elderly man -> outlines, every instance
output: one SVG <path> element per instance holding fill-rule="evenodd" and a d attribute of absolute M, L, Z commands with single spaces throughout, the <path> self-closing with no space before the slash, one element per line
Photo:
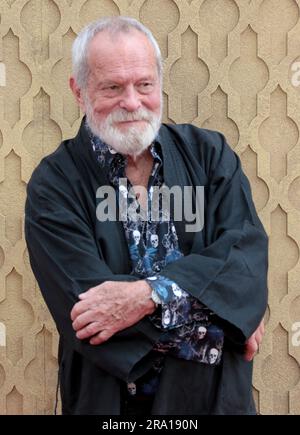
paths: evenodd
<path fill-rule="evenodd" d="M 25 228 L 32 269 L 60 334 L 59 372 L 63 414 L 120 414 L 124 415 L 153 414 L 254 414 L 255 410 L 251 393 L 252 359 L 263 334 L 262 318 L 266 307 L 267 238 L 253 205 L 249 184 L 241 169 L 240 162 L 221 134 L 186 125 L 161 125 L 162 101 L 162 62 L 158 45 L 149 30 L 134 19 L 121 17 L 104 19 L 89 25 L 78 36 L 73 45 L 73 74 L 70 85 L 78 103 L 86 115 L 75 138 L 62 143 L 54 153 L 43 159 L 33 174 L 28 187 Z M 195 221 L 177 213 L 182 203 L 203 213 L 204 225 L 187 225 Z M 156 201 L 154 191 L 174 188 L 171 201 L 164 202 L 161 194 Z M 197 186 L 205 186 L 202 201 L 197 200 Z M 192 189 L 192 195 L 186 194 L 186 186 Z M 107 199 L 114 192 L 115 202 Z M 206 330 L 205 340 L 200 332 Z"/>

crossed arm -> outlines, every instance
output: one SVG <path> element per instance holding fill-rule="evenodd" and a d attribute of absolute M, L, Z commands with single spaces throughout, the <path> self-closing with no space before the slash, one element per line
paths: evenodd
<path fill-rule="evenodd" d="M 82 194 L 72 177 L 73 166 L 65 159 L 63 168 L 57 170 L 57 164 L 47 160 L 36 170 L 29 184 L 26 206 L 25 233 L 31 265 L 44 297 L 59 330 L 74 349 L 102 369 L 121 379 L 132 379 L 136 376 L 135 369 L 143 358 L 147 356 L 160 336 L 160 331 L 146 318 L 155 310 L 147 283 L 127 274 L 113 273 L 111 266 L 105 260 L 95 238 L 94 229 L 80 199 Z M 215 175 L 214 189 L 210 194 L 215 200 L 207 219 L 214 233 L 207 232 L 206 237 L 207 246 L 203 249 L 195 245 L 191 253 L 164 267 L 163 274 L 200 301 L 227 322 L 230 334 L 234 333 L 242 344 L 247 339 L 245 358 L 250 361 L 257 349 L 263 334 L 262 324 L 253 332 L 263 316 L 267 300 L 267 238 L 254 210 L 249 187 L 238 168 L 233 165 L 232 171 L 227 170 L 228 176 L 224 177 L 223 164 L 220 173 Z M 118 223 L 107 225 L 106 237 L 117 252 L 122 253 L 123 243 L 118 234 Z M 116 270 L 126 270 L 126 263 Z M 125 360 L 122 355 L 125 350 L 128 356 Z M 123 256 L 115 256 L 122 261 Z"/>
<path fill-rule="evenodd" d="M 90 344 L 97 345 L 106 341 L 116 333 L 135 324 L 145 316 L 153 313 L 156 307 L 150 297 L 151 289 L 146 281 L 141 280 L 133 282 L 121 282 L 107 281 L 79 295 L 80 301 L 75 304 L 71 312 L 72 326 L 76 333 L 76 337 L 81 340 L 89 339 Z M 260 345 L 264 332 L 264 322 L 262 320 L 257 328 L 245 343 L 245 351 L 244 358 L 248 361 L 252 360 Z"/>

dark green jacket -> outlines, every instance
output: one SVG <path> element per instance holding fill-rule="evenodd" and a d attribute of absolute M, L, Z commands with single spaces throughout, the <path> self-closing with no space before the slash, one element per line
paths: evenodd
<path fill-rule="evenodd" d="M 153 414 L 244 414 L 255 413 L 252 395 L 252 364 L 243 360 L 243 344 L 256 328 L 265 312 L 267 300 L 267 237 L 255 211 L 248 182 L 241 169 L 240 161 L 219 133 L 201 129 L 188 125 L 162 125 L 158 139 L 162 147 L 165 183 L 169 186 L 205 186 L 205 219 L 203 231 L 195 233 L 185 231 L 185 221 L 175 222 L 180 247 L 185 256 L 166 266 L 162 273 L 194 296 L 216 313 L 226 335 L 225 348 L 221 365 L 214 367 L 199 363 L 167 357 L 153 409 Z M 127 281 L 137 279 L 130 275 L 131 267 L 128 249 L 121 222 L 99 222 L 96 217 L 96 189 L 109 183 L 96 161 L 83 123 L 76 138 L 63 142 L 53 154 L 44 158 L 34 172 L 28 186 L 25 227 L 27 244 L 32 268 L 46 302 L 55 321 L 60 335 L 59 363 L 63 414 L 118 414 L 120 407 L 120 381 L 134 380 L 147 371 L 152 362 L 151 349 L 161 333 L 147 318 L 114 336 L 107 342 L 96 347 L 76 338 L 70 318 L 70 312 L 80 293 L 107 280 Z"/>

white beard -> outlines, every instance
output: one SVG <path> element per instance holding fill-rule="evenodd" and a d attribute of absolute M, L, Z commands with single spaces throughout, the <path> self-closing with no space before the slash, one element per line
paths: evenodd
<path fill-rule="evenodd" d="M 117 109 L 110 113 L 105 119 L 100 121 L 96 120 L 92 107 L 88 99 L 85 99 L 86 109 L 86 114 L 87 124 L 94 135 L 98 136 L 99 138 L 115 151 L 124 155 L 129 155 L 134 157 L 138 156 L 151 145 L 157 134 L 161 124 L 161 113 L 158 115 L 146 109 L 139 109 L 133 112 L 129 112 L 124 109 Z M 115 124 L 116 122 L 127 121 L 132 121 L 134 120 L 145 120 L 142 124 L 144 126 L 136 126 L 128 127 L 126 132 L 122 132 Z"/>

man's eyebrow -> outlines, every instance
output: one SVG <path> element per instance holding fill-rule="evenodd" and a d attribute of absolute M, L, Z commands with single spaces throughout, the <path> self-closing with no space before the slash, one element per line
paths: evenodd
<path fill-rule="evenodd" d="M 147 81 L 154 81 L 156 80 L 155 76 L 151 75 L 147 75 L 149 76 L 145 76 L 137 80 L 138 82 Z"/>
<path fill-rule="evenodd" d="M 116 77 L 115 79 L 110 79 L 102 80 L 97 83 L 97 86 L 105 86 L 115 84 L 122 84 L 124 83 L 124 79 L 120 77 Z M 146 76 L 144 76 L 137 79 L 136 82 L 152 81 L 156 81 L 158 79 L 154 77 L 156 76 L 148 75 Z"/>
<path fill-rule="evenodd" d="M 97 84 L 98 87 L 102 86 L 106 86 L 119 84 L 118 80 L 102 80 L 104 81 L 99 81 Z"/>

